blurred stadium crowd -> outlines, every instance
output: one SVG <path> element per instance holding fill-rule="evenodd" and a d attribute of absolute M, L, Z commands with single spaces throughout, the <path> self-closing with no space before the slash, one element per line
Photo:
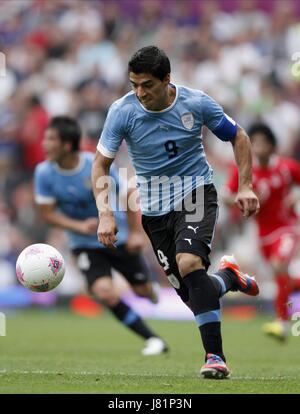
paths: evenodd
<path fill-rule="evenodd" d="M 279 141 L 279 153 L 300 159 L 300 74 L 292 70 L 297 63 L 293 58 L 294 52 L 300 52 L 300 5 L 299 1 L 209 0 L 118 0 L 97 1 L 59 0 L 53 1 L 37 0 L 1 1 L 0 3 L 0 50 L 6 57 L 6 75 L 0 78 L 0 288 L 15 283 L 14 264 L 18 253 L 27 245 L 37 242 L 49 242 L 64 251 L 66 242 L 58 230 L 51 231 L 39 220 L 34 209 L 31 189 L 33 168 L 44 158 L 41 143 L 49 118 L 54 115 L 67 114 L 74 116 L 80 121 L 84 133 L 83 148 L 94 151 L 110 104 L 130 89 L 127 77 L 127 60 L 141 46 L 155 44 L 164 49 L 171 59 L 173 82 L 203 90 L 223 105 L 226 111 L 246 129 L 254 120 L 265 120 L 274 130 Z M 254 231 L 251 224 L 238 224 L 233 228 L 227 211 L 221 209 L 212 263 L 216 262 L 223 250 L 236 249 L 249 268 L 255 266 L 255 243 L 248 243 Z M 226 178 L 227 170 L 233 159 L 230 143 L 225 145 L 205 131 L 206 152 L 215 172 L 215 183 L 220 190 Z M 149 249 L 149 258 L 162 281 L 163 278 Z M 119 161 L 124 165 L 126 157 L 125 150 Z"/>

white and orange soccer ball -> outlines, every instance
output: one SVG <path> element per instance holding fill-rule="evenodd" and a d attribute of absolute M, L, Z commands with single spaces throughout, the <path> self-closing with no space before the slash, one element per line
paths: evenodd
<path fill-rule="evenodd" d="M 61 254 L 53 247 L 47 244 L 34 244 L 25 248 L 20 254 L 16 263 L 16 272 L 18 280 L 22 285 L 31 290 L 37 292 L 44 292 L 49 291 L 57 287 L 64 277 L 65 271 L 65 261 Z"/>

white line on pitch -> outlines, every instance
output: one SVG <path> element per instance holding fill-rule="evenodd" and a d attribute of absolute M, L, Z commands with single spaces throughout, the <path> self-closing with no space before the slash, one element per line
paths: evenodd
<path fill-rule="evenodd" d="M 54 371 L 32 370 L 33 371 L 25 370 L 4 370 L 0 370 L 0 374 L 15 374 L 28 375 L 32 374 L 47 375 L 75 375 L 98 376 L 114 375 L 123 376 L 128 376 L 151 377 L 163 377 L 174 378 L 178 377 L 183 378 L 188 378 L 192 379 L 192 377 L 188 375 L 172 374 L 165 374 L 145 373 L 141 374 L 116 372 L 101 372 L 79 371 Z M 295 380 L 299 380 L 299 377 L 266 377 L 236 376 L 232 376 L 231 380 L 261 381 L 278 381 Z"/>

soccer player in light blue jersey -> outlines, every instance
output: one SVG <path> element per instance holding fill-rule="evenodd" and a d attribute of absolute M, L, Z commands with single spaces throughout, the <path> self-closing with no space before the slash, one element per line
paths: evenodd
<path fill-rule="evenodd" d="M 99 241 L 111 249 L 117 238 L 117 226 L 112 207 L 103 201 L 108 194 L 100 179 L 109 174 L 109 169 L 122 141 L 125 140 L 136 172 L 141 201 L 143 226 L 151 241 L 155 253 L 169 280 L 185 303 L 191 308 L 200 332 L 205 353 L 205 362 L 200 372 L 204 378 L 227 378 L 229 373 L 222 347 L 220 308 L 219 298 L 230 290 L 238 290 L 253 296 L 257 295 L 259 290 L 254 278 L 242 273 L 233 256 L 225 256 L 221 259 L 220 268 L 216 274 L 208 276 L 207 271 L 210 264 L 209 257 L 218 211 L 217 195 L 213 182 L 213 174 L 204 152 L 201 133 L 202 127 L 207 126 L 220 140 L 231 142 L 239 171 L 239 190 L 235 201 L 246 217 L 256 213 L 259 209 L 258 199 L 252 190 L 251 151 L 249 139 L 244 130 L 223 111 L 222 107 L 202 91 L 170 83 L 170 61 L 163 51 L 152 45 L 141 49 L 134 54 L 128 65 L 129 77 L 133 90 L 111 105 L 98 145 L 92 173 L 93 188 L 100 217 L 98 231 Z"/>
<path fill-rule="evenodd" d="M 145 339 L 146 345 L 142 351 L 143 355 L 158 355 L 168 350 L 164 341 L 150 329 L 137 313 L 121 300 L 112 280 L 112 267 L 123 274 L 136 294 L 156 302 L 155 292 L 141 254 L 143 241 L 137 218 L 137 213 L 130 210 L 124 211 L 120 208 L 116 213 L 116 220 L 119 230 L 119 238 L 116 244 L 117 248 L 112 250 L 104 246 L 100 246 L 97 238 L 98 212 L 92 190 L 91 177 L 91 171 L 94 154 L 86 152 L 80 152 L 79 148 L 81 131 L 77 121 L 65 116 L 52 118 L 46 131 L 43 143 L 46 154 L 47 160 L 38 165 L 34 173 L 35 199 L 42 216 L 49 224 L 63 228 L 68 232 L 69 246 L 77 260 L 78 267 L 86 277 L 90 292 L 110 310 L 118 320 L 141 337 Z M 110 171 L 119 191 L 122 184 L 114 166 Z"/>

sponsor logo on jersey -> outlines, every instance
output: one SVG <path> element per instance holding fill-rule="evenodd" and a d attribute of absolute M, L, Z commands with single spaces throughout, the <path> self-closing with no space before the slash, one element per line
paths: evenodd
<path fill-rule="evenodd" d="M 188 226 L 187 229 L 189 229 L 193 230 L 196 235 L 197 230 L 199 227 L 200 226 L 195 227 L 195 228 L 191 226 Z"/>

